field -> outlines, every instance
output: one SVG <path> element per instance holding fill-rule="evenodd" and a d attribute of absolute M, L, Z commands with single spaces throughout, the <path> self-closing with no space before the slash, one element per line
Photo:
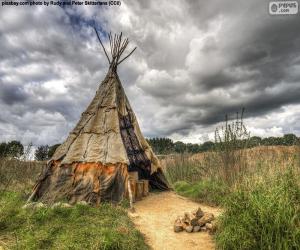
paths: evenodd
<path fill-rule="evenodd" d="M 197 154 L 182 154 L 166 156 L 161 159 L 165 173 L 174 190 L 179 194 L 192 200 L 220 208 L 224 211 L 218 220 L 218 229 L 214 238 L 218 249 L 299 249 L 300 243 L 300 151 L 299 146 L 264 146 L 247 149 L 240 149 L 218 150 Z M 38 175 L 44 166 L 44 162 L 23 162 L 16 160 L 1 159 L 0 167 L 0 248 L 9 249 L 148 249 L 143 236 L 134 226 L 126 211 L 127 206 L 126 202 L 118 206 L 104 204 L 98 207 L 91 207 L 81 204 L 68 208 L 59 207 L 53 208 L 26 209 L 22 208 Z"/>
<path fill-rule="evenodd" d="M 282 146 L 280 147 L 259 147 L 248 149 L 209 152 L 202 154 L 167 157 L 163 160 L 168 178 L 177 193 L 190 198 L 196 201 L 222 207 L 225 211 L 220 218 L 217 233 L 215 237 L 218 249 L 300 249 L 300 181 L 299 177 L 300 163 L 300 152 L 298 146 L 288 147 Z"/>

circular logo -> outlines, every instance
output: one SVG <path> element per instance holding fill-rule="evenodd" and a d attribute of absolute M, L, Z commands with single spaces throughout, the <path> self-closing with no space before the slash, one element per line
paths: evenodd
<path fill-rule="evenodd" d="M 274 2 L 271 6 L 271 11 L 273 12 L 277 12 L 278 7 L 277 6 Z"/>

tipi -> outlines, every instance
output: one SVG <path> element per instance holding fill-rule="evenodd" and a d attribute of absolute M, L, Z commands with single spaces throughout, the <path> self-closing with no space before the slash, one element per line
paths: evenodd
<path fill-rule="evenodd" d="M 109 63 L 108 73 L 96 92 L 95 96 L 90 104 L 82 114 L 80 119 L 63 144 L 58 147 L 53 156 L 47 163 L 46 167 L 35 186 L 29 200 L 34 201 L 38 200 L 50 203 L 64 199 L 71 203 L 75 203 L 79 201 L 85 201 L 89 203 L 96 204 L 102 201 L 108 201 L 117 202 L 121 201 L 128 187 L 128 172 L 137 171 L 140 178 L 149 180 L 150 188 L 164 190 L 170 189 L 160 166 L 159 161 L 142 134 L 135 115 L 129 103 L 117 73 L 117 66 L 134 52 L 135 47 L 124 59 L 120 59 L 129 42 L 128 38 L 123 39 L 121 35 L 108 35 L 110 44 L 110 58 L 95 28 L 97 36 Z"/>

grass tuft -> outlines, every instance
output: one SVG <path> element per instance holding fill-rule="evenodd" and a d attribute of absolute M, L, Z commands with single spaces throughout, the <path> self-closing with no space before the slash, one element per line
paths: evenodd
<path fill-rule="evenodd" d="M 225 213 L 221 217 L 219 221 L 219 229 L 216 238 L 219 249 L 298 249 L 300 245 L 300 189 L 296 175 L 292 170 L 288 169 L 283 173 L 279 173 L 272 176 L 265 176 L 264 181 L 255 182 L 253 179 L 252 185 L 248 182 L 240 186 L 238 190 L 229 195 L 224 202 Z"/>

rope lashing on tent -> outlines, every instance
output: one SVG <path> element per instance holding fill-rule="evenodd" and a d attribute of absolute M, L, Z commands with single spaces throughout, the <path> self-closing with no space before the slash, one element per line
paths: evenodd
<path fill-rule="evenodd" d="M 122 35 L 122 31 L 120 34 L 116 34 L 112 36 L 111 31 L 108 35 L 109 40 L 110 44 L 110 58 L 101 40 L 100 36 L 95 27 L 94 27 L 97 37 L 103 49 L 110 66 L 113 70 L 116 70 L 117 66 L 123 62 L 125 60 L 135 51 L 137 47 L 131 50 L 131 52 L 126 56 L 121 59 L 122 55 L 129 43 L 129 39 L 127 38 L 123 38 Z"/>

